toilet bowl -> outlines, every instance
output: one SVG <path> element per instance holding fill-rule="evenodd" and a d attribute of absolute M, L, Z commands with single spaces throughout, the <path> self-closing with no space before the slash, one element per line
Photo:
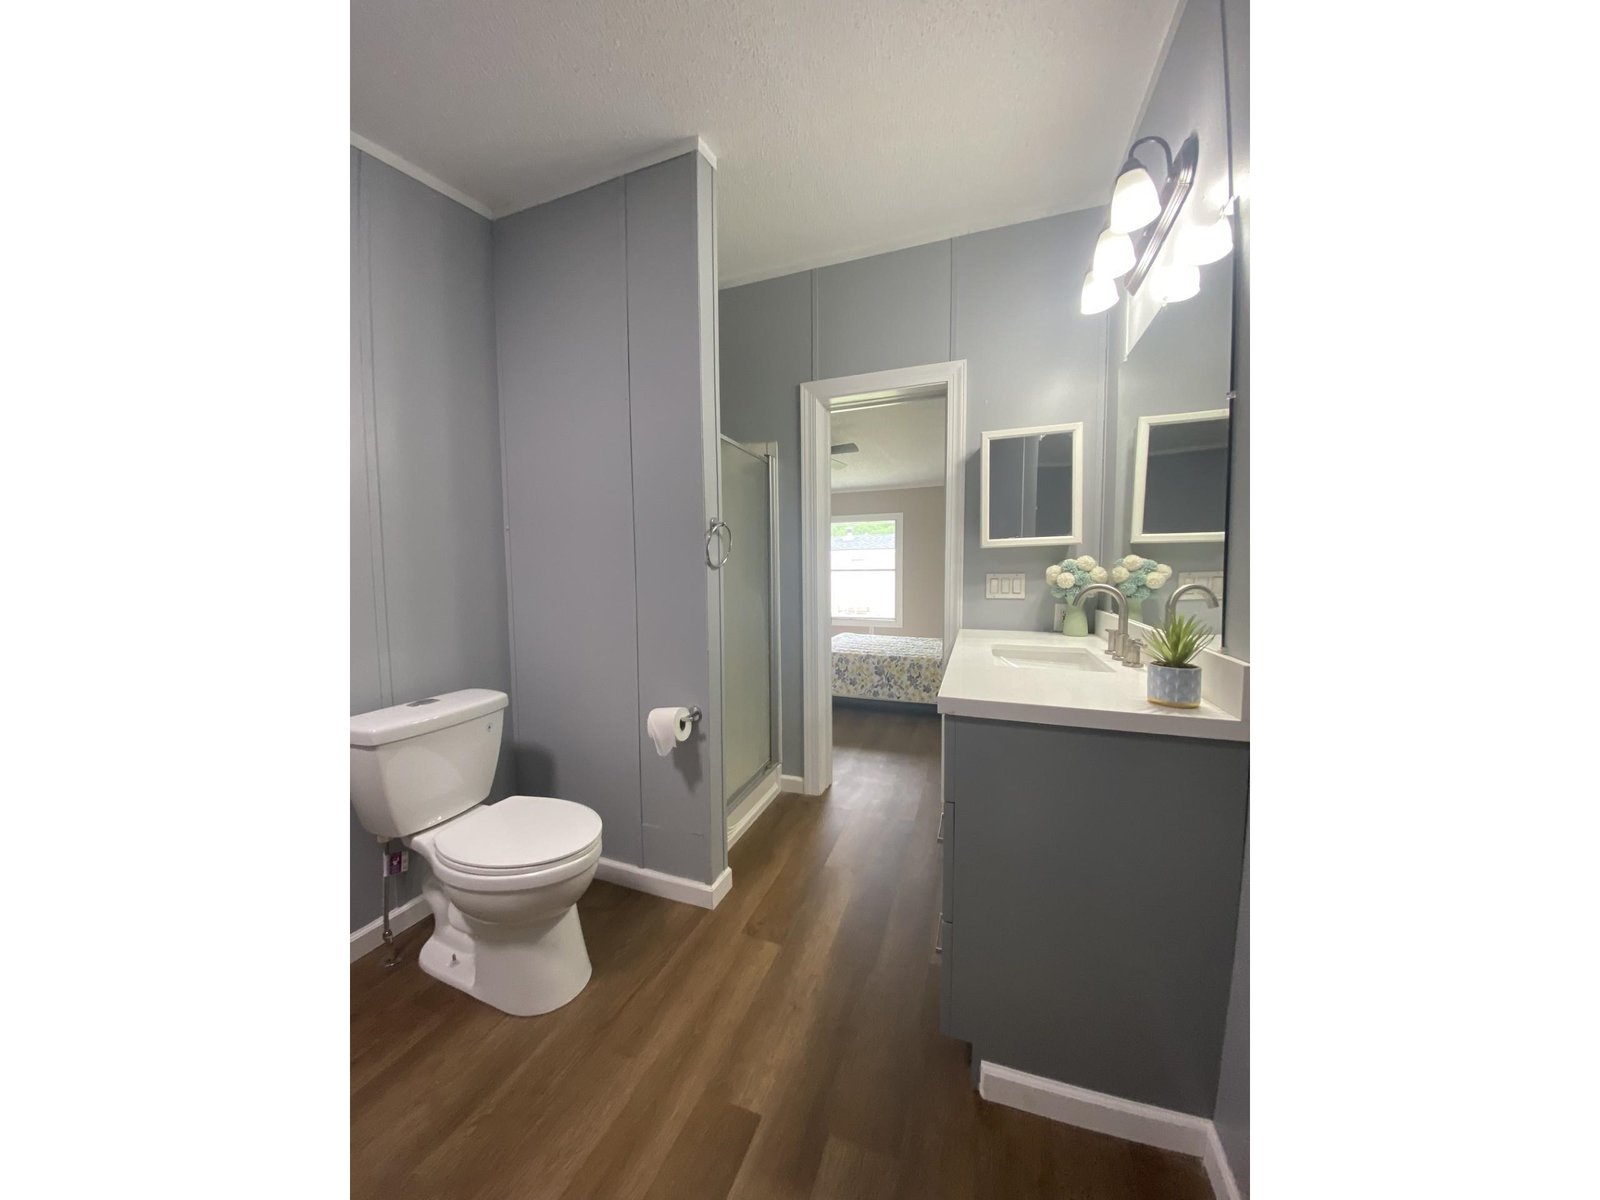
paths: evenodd
<path fill-rule="evenodd" d="M 594 878 L 601 851 L 601 820 L 592 809 L 556 798 L 514 796 L 480 807 L 404 840 L 428 863 L 433 876 L 422 889 L 435 918 L 434 932 L 419 955 L 419 964 L 430 974 L 513 1016 L 541 1015 L 567 1004 L 586 986 L 592 971 L 575 906 Z"/>
<path fill-rule="evenodd" d="M 351 793 L 358 820 L 379 839 L 401 838 L 432 870 L 422 890 L 436 922 L 419 958 L 420 966 L 431 975 L 511 1015 L 531 1016 L 549 1012 L 573 1000 L 592 973 L 576 907 L 595 875 L 601 851 L 602 819 L 590 808 L 558 798 L 517 795 L 486 805 L 499 754 L 507 695 L 488 689 L 466 689 L 351 717 Z"/>

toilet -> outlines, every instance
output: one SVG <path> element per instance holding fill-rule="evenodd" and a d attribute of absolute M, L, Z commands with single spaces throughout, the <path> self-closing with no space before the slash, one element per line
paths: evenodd
<path fill-rule="evenodd" d="M 547 1013 L 573 1000 L 588 982 L 592 971 L 575 905 L 593 880 L 601 852 L 602 819 L 591 808 L 557 798 L 518 795 L 487 805 L 499 756 L 508 696 L 492 689 L 468 689 L 422 699 L 350 718 L 351 802 L 363 827 L 379 838 L 397 838 L 426 861 L 432 872 L 422 890 L 434 917 L 434 931 L 420 953 L 420 966 L 431 975 L 506 1013 L 523 1017 Z"/>

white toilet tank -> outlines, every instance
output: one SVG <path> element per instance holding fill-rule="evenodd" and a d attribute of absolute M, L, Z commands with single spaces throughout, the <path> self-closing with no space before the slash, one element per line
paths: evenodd
<path fill-rule="evenodd" d="M 484 689 L 466 689 L 354 716 L 350 723 L 351 793 L 353 806 L 363 827 L 379 837 L 400 837 L 419 832 L 470 809 L 489 795 L 497 766 L 508 699 L 505 693 Z"/>

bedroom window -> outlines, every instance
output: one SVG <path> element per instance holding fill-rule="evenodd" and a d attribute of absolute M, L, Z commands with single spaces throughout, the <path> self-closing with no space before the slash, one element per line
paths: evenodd
<path fill-rule="evenodd" d="M 901 624 L 903 528 L 903 514 L 857 515 L 831 521 L 831 612 L 835 623 L 876 625 L 895 627 Z"/>

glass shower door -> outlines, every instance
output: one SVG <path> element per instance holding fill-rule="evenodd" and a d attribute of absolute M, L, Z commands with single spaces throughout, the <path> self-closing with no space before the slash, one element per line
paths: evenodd
<path fill-rule="evenodd" d="M 775 740 L 772 497 L 773 457 L 723 438 L 721 442 L 721 518 L 731 530 L 731 549 L 720 573 L 722 593 L 723 732 L 725 803 L 732 804 L 777 760 Z"/>

